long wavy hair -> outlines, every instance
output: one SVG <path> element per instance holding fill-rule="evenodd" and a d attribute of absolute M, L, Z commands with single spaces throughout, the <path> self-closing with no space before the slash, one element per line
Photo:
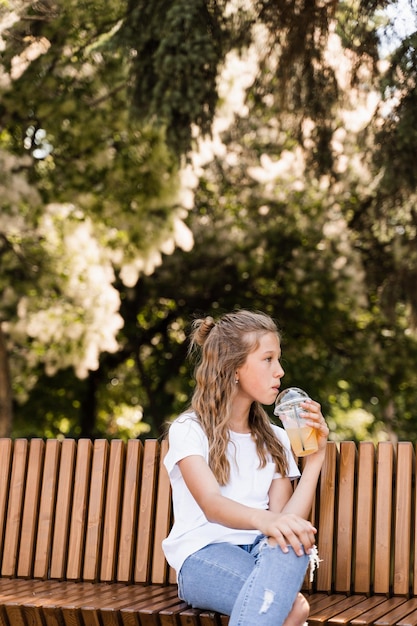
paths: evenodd
<path fill-rule="evenodd" d="M 226 455 L 227 446 L 229 441 L 229 429 L 228 422 L 231 417 L 232 401 L 238 389 L 235 382 L 236 370 L 244 364 L 249 354 L 258 348 L 261 337 L 267 333 L 275 333 L 280 338 L 278 329 L 273 319 L 264 313 L 239 310 L 222 316 L 217 322 L 211 317 L 197 319 L 193 322 L 189 350 L 190 355 L 198 353 L 195 371 L 196 386 L 190 403 L 207 436 L 209 444 L 209 465 L 220 485 L 225 485 L 228 481 L 230 473 L 230 465 Z M 250 407 L 249 418 L 249 425 L 257 450 L 260 461 L 260 467 L 264 467 L 270 458 L 275 462 L 277 470 L 284 476 L 288 467 L 288 463 L 285 450 L 274 434 L 269 417 L 260 403 L 254 401 Z"/>

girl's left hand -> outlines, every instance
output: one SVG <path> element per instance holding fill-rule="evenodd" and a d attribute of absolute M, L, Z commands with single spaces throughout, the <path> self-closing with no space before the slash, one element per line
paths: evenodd
<path fill-rule="evenodd" d="M 307 420 L 308 425 L 316 429 L 319 450 L 325 448 L 329 433 L 329 429 L 321 411 L 321 405 L 317 402 L 311 399 L 309 399 L 302 403 L 303 412 L 302 417 Z"/>

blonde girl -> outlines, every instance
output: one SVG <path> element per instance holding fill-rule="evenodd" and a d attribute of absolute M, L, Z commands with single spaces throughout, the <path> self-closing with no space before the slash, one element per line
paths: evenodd
<path fill-rule="evenodd" d="M 169 431 L 169 450 L 164 461 L 171 480 L 175 522 L 163 545 L 167 561 L 176 569 L 180 597 L 192 606 L 230 615 L 229 626 L 301 626 L 307 618 L 309 609 L 307 601 L 300 592 L 308 563 L 308 556 L 315 544 L 316 528 L 307 520 L 325 454 L 328 429 L 319 404 L 312 400 L 305 401 L 303 408 L 310 425 L 317 430 L 319 451 L 307 457 L 301 477 L 285 431 L 271 422 L 262 405 L 272 405 L 279 391 L 284 373 L 281 363 L 280 335 L 273 319 L 263 313 L 240 310 L 225 315 L 216 322 L 211 316 L 194 322 L 190 339 L 190 353 L 199 353 L 194 377 L 196 384 L 190 407 L 171 424 Z M 295 490 L 291 481 L 299 479 Z"/>

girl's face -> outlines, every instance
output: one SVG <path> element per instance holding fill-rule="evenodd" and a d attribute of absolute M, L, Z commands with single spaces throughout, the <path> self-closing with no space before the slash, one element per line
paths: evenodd
<path fill-rule="evenodd" d="M 257 401 L 264 405 L 268 405 L 273 403 L 278 393 L 280 385 L 281 379 L 285 374 L 280 362 L 281 354 L 281 349 L 279 339 L 275 333 L 269 332 L 261 336 L 258 347 L 248 355 L 246 360 L 242 367 L 237 370 L 237 379 L 239 379 L 238 390 L 238 396 L 247 398 L 250 402 Z"/>

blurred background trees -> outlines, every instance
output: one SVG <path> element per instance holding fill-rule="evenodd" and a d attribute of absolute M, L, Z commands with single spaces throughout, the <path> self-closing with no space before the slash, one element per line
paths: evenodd
<path fill-rule="evenodd" d="M 165 423 L 185 407 L 192 391 L 192 365 L 186 359 L 188 327 L 195 316 L 222 313 L 237 307 L 265 310 L 276 319 L 283 333 L 284 385 L 300 385 L 322 402 L 335 439 L 404 438 L 416 440 L 417 360 L 416 118 L 417 32 L 416 1 L 312 2 L 169 0 L 30 2 L 0 4 L 0 270 L 0 434 L 47 436 L 159 436 Z"/>

